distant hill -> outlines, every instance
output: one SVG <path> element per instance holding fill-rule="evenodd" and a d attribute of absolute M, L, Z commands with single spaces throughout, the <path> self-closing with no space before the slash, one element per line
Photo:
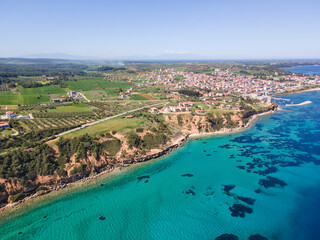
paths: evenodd
<path fill-rule="evenodd" d="M 36 54 L 33 54 L 21 56 L 24 58 L 33 58 L 52 59 L 57 59 L 74 60 L 101 60 L 101 58 L 95 57 L 83 56 L 73 55 L 62 53 L 40 53 Z"/>

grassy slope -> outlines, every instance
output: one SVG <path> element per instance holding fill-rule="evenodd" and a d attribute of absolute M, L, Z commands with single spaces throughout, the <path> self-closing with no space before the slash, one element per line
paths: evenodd
<path fill-rule="evenodd" d="M 82 103 L 78 103 L 76 104 L 72 104 L 72 106 L 62 106 L 58 107 L 55 109 L 49 109 L 46 111 L 51 112 L 87 112 L 92 111 L 92 107 L 86 104 Z"/>
<path fill-rule="evenodd" d="M 146 119 L 141 118 L 136 118 L 128 119 L 119 117 L 114 119 L 108 120 L 100 123 L 80 130 L 69 134 L 65 135 L 65 137 L 71 137 L 80 136 L 87 133 L 90 135 L 96 135 L 102 133 L 104 133 L 110 131 L 117 131 L 122 132 L 126 129 L 133 129 L 141 125 L 145 120 Z"/>

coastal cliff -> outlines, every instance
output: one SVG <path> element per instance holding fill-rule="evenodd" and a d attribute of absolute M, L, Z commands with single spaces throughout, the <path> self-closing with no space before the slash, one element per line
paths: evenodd
<path fill-rule="evenodd" d="M 34 164 L 42 164 L 42 168 L 48 169 L 41 174 L 32 175 L 32 170 L 28 171 L 22 168 L 2 170 L 0 178 L 0 197 L 1 207 L 15 206 L 20 203 L 46 193 L 66 187 L 71 183 L 95 178 L 119 168 L 123 168 L 135 163 L 151 160 L 167 154 L 183 145 L 188 139 L 190 135 L 202 135 L 229 132 L 243 129 L 250 125 L 250 121 L 258 114 L 275 111 L 277 106 L 273 104 L 268 107 L 260 110 L 248 111 L 242 111 L 219 113 L 195 114 L 191 113 L 177 114 L 164 114 L 159 117 L 154 117 L 149 119 L 150 127 L 140 127 L 129 133 L 121 133 L 112 131 L 96 136 L 85 135 L 81 137 L 77 137 L 70 139 L 62 138 L 47 142 L 43 146 L 39 146 L 20 153 L 13 153 L 5 158 L 12 165 L 17 164 L 27 157 L 32 162 L 33 158 L 37 158 Z M 38 152 L 37 156 L 32 155 L 33 151 Z"/>

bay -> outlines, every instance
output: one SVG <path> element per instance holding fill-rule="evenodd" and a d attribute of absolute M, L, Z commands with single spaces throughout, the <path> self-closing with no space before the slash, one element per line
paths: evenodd
<path fill-rule="evenodd" d="M 320 75 L 320 65 L 309 65 L 307 66 L 295 66 L 288 68 L 283 68 L 283 70 L 288 71 L 295 73 L 300 73 L 312 75 Z"/>

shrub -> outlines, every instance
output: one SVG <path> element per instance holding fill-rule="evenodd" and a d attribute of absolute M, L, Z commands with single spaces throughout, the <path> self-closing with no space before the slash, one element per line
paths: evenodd
<path fill-rule="evenodd" d="M 111 155 L 113 156 L 116 155 L 119 151 L 121 147 L 121 141 L 119 139 L 115 139 L 113 140 L 108 140 L 102 143 L 103 148 Z"/>
<path fill-rule="evenodd" d="M 29 195 L 27 194 L 22 191 L 14 195 L 10 195 L 10 200 L 14 202 L 21 200 L 27 196 Z"/>
<path fill-rule="evenodd" d="M 128 143 L 130 148 L 134 147 L 138 148 L 141 147 L 143 142 L 140 136 L 138 136 L 135 132 L 134 134 L 133 132 L 129 134 L 127 138 L 128 139 Z"/>
<path fill-rule="evenodd" d="M 140 127 L 136 129 L 136 130 L 137 133 L 141 133 L 145 130 L 144 129 Z"/>
<path fill-rule="evenodd" d="M 105 132 L 105 137 L 108 138 L 113 138 L 113 137 L 108 131 L 106 134 Z"/>

